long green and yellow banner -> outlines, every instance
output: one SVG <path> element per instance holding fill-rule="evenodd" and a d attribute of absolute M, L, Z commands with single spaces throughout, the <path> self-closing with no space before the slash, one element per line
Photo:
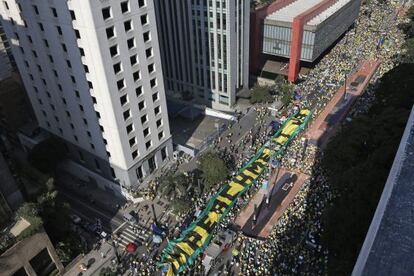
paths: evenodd
<path fill-rule="evenodd" d="M 205 250 L 213 236 L 214 229 L 230 211 L 239 196 L 249 189 L 252 184 L 256 182 L 260 175 L 268 168 L 268 164 L 272 156 L 280 157 L 289 143 L 306 125 L 312 113 L 304 108 L 287 120 L 279 130 L 275 134 L 238 173 L 235 177 L 210 199 L 205 208 L 198 218 L 187 227 L 176 240 L 170 241 L 163 252 L 160 266 L 167 275 L 172 275 L 180 273 L 193 264 L 194 260 Z"/>

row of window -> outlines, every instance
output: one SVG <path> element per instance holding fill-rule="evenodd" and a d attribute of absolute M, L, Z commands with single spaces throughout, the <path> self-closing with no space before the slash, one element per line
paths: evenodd
<path fill-rule="evenodd" d="M 108 6 L 103 8 L 102 9 L 102 16 L 105 21 L 110 19 L 113 18 L 112 7 Z M 121 13 L 123 14 L 127 14 L 131 10 L 129 1 L 123 1 L 120 3 Z M 146 7 L 147 5 L 146 0 L 137 0 L 138 6 L 140 8 Z"/>

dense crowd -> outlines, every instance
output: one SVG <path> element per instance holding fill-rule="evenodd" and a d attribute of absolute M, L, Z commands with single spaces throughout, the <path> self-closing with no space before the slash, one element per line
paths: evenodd
<path fill-rule="evenodd" d="M 288 275 L 297 274 L 318 275 L 326 273 L 326 267 L 328 252 L 320 245 L 319 238 L 322 232 L 321 217 L 324 209 L 335 195 L 331 192 L 325 176 L 318 166 L 321 153 L 317 147 L 304 138 L 293 140 L 281 161 L 281 166 L 290 170 L 302 172 L 310 176 L 283 215 L 267 240 L 257 240 L 240 235 L 236 244 L 239 248 L 241 254 L 232 260 L 226 271 L 238 272 L 242 275 Z M 397 56 L 404 40 L 402 34 L 397 28 L 396 8 L 397 4 L 393 2 L 380 3 L 374 0 L 364 4 L 361 8 L 360 15 L 355 24 L 307 76 L 302 76 L 305 80 L 297 86 L 297 92 L 300 97 L 300 104 L 314 110 L 314 116 L 318 115 L 337 90 L 355 70 L 362 60 L 376 58 L 381 61 L 381 65 L 366 92 L 357 102 L 349 114 L 348 119 L 366 111 L 375 95 L 376 80 L 395 66 Z M 218 138 L 213 144 L 219 149 L 219 156 L 228 164 L 234 176 L 240 169 L 269 138 L 268 126 L 271 118 L 267 107 L 254 107 L 257 114 L 255 126 L 242 137 L 235 124 L 225 137 Z M 269 173 L 265 172 L 247 193 L 241 196 L 233 208 L 217 230 L 224 229 L 234 222 L 236 216 L 248 203 L 263 181 L 269 178 Z M 179 215 L 176 231 L 170 238 L 176 237 L 185 223 L 194 214 L 194 210 L 201 210 L 219 188 L 218 186 L 193 199 L 191 212 Z M 138 267 L 149 274 L 155 270 L 154 263 L 146 258 L 135 264 L 131 269 Z M 193 267 L 191 274 L 202 275 L 204 269 L 198 260 Z M 296 106 L 288 107 L 287 115 L 294 112 Z M 230 147 L 219 147 L 225 138 Z M 377 44 L 381 37 L 385 38 L 386 43 L 382 45 Z"/>
<path fill-rule="evenodd" d="M 282 161 L 282 166 L 294 170 L 298 170 L 311 175 L 285 212 L 268 240 L 260 241 L 248 238 L 242 238 L 246 249 L 242 252 L 241 269 L 241 275 L 269 275 L 273 274 L 280 275 L 318 275 L 326 273 L 326 268 L 328 253 L 320 244 L 318 239 L 322 232 L 321 217 L 324 209 L 335 195 L 330 190 L 326 178 L 318 166 L 321 153 L 318 148 L 310 144 L 304 139 L 298 139 L 292 143 Z M 396 7 L 395 3 L 389 3 L 381 4 L 376 1 L 371 1 L 361 7 L 361 15 L 354 26 L 332 50 L 329 54 L 325 56 L 298 87 L 300 92 L 303 96 L 303 103 L 312 108 L 316 115 L 322 110 L 339 86 L 344 85 L 345 77 L 353 72 L 362 60 L 372 58 L 378 58 L 382 63 L 366 92 L 357 102 L 347 117 L 350 121 L 354 116 L 367 111 L 373 99 L 377 79 L 395 66 L 397 56 L 403 40 L 403 36 L 397 28 Z M 387 44 L 379 48 L 377 42 L 381 35 L 386 37 Z"/>

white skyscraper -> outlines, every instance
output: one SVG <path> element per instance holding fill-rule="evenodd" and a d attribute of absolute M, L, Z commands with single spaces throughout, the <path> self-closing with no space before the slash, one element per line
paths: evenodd
<path fill-rule="evenodd" d="M 168 94 L 176 96 L 181 94 L 183 100 L 191 100 L 216 109 L 225 110 L 230 110 L 236 101 L 236 92 L 244 88 L 248 88 L 249 76 L 249 53 L 250 1 L 244 0 L 168 0 L 155 0 L 156 12 L 166 90 Z"/>
<path fill-rule="evenodd" d="M 0 4 L 0 11 L 3 21 L 3 26 L 9 39 L 20 72 L 40 126 L 51 133 L 65 140 L 71 158 L 89 170 L 80 169 L 79 173 L 87 175 L 91 181 L 107 189 L 120 190 L 119 187 L 136 187 L 145 180 L 171 156 L 172 146 L 160 59 L 153 0 L 33 0 L 29 1 L 17 0 L 3 0 Z"/>

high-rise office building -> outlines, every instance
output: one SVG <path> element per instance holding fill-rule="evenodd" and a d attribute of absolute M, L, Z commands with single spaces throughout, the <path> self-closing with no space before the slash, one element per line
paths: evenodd
<path fill-rule="evenodd" d="M 156 13 L 166 91 L 170 96 L 176 96 L 188 101 L 199 103 L 219 110 L 230 110 L 231 106 L 235 104 L 237 91 L 248 87 L 249 76 L 248 72 L 249 64 L 249 29 L 250 1 L 242 0 L 171 0 L 167 1 L 161 0 L 155 0 Z"/>
<path fill-rule="evenodd" d="M 3 26 L 10 41 L 14 56 L 40 126 L 66 142 L 69 155 L 80 164 L 79 168 L 88 168 L 89 179 L 99 185 L 105 183 L 105 188 L 119 190 L 119 187 L 134 187 L 146 181 L 151 174 L 165 162 L 172 152 L 172 145 L 167 112 L 153 1 L 147 0 L 34 0 L 30 1 L 4 0 L 0 5 L 0 11 L 3 21 Z"/>
<path fill-rule="evenodd" d="M 10 45 L 7 38 L 0 20 L 0 81 L 1 81 L 10 77 L 13 69 L 14 63 L 14 59 L 11 53 L 10 46 Z"/>

